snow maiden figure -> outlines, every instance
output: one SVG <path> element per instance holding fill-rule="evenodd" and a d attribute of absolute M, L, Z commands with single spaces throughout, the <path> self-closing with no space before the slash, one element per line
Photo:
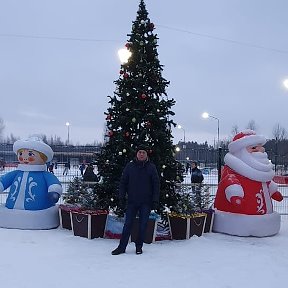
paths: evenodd
<path fill-rule="evenodd" d="M 214 202 L 215 212 L 213 231 L 232 235 L 243 236 L 252 236 L 261 237 L 274 235 L 279 232 L 281 219 L 279 214 L 273 210 L 272 199 L 279 201 L 283 200 L 281 193 L 277 191 L 278 185 L 272 181 L 274 175 L 273 166 L 268 157 L 263 146 L 266 142 L 265 138 L 251 130 L 246 130 L 236 135 L 228 146 L 229 150 L 224 159 L 225 164 Z"/>
<path fill-rule="evenodd" d="M 17 155 L 20 164 L 18 165 L 17 170 L 12 171 L 0 177 L 0 193 L 10 187 L 5 206 L 0 206 L 0 227 L 6 228 L 27 229 L 49 229 L 59 227 L 59 219 L 58 208 L 56 204 L 62 192 L 62 187 L 56 176 L 46 170 L 46 162 L 52 161 L 53 155 L 52 148 L 37 138 L 33 137 L 26 140 L 19 140 L 14 143 L 13 150 Z"/>

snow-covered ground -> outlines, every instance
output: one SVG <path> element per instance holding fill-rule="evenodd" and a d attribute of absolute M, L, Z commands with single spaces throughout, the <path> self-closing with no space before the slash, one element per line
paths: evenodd
<path fill-rule="evenodd" d="M 266 238 L 238 237 L 213 233 L 207 233 L 201 237 L 193 236 L 190 240 L 176 241 L 161 241 L 151 244 L 145 244 L 143 255 L 135 255 L 134 243 L 129 244 L 126 254 L 112 257 L 111 252 L 118 244 L 118 240 L 106 239 L 88 239 L 74 236 L 72 232 L 61 228 L 50 230 L 35 231 L 0 228 L 0 277 L 1 287 L 36 288 L 67 287 L 71 288 L 104 286 L 121 288 L 174 287 L 189 288 L 193 287 L 234 288 L 256 288 L 284 287 L 287 282 L 288 252 L 288 218 L 282 217 L 281 231 L 278 235 Z M 189 183 L 189 174 L 184 181 Z M 63 177 L 62 173 L 59 169 L 59 178 Z M 70 175 L 71 179 L 75 175 Z"/>
<path fill-rule="evenodd" d="M 255 288 L 286 287 L 287 283 L 288 251 L 288 221 L 283 218 L 280 233 L 276 236 L 264 238 L 242 237 L 244 238 L 213 233 L 205 234 L 201 237 L 193 236 L 190 240 L 176 241 L 162 241 L 151 244 L 145 244 L 143 255 L 136 255 L 134 245 L 129 243 L 126 254 L 112 257 L 111 252 L 118 244 L 118 240 L 104 239 L 89 239 L 73 236 L 71 231 L 59 229 L 43 231 L 28 231 L 8 229 L 0 229 L 0 277 L 1 287 L 38 288 L 65 287 L 69 288 L 90 287 L 145 288 L 149 287 L 186 288 L 197 287 L 212 288 Z"/>

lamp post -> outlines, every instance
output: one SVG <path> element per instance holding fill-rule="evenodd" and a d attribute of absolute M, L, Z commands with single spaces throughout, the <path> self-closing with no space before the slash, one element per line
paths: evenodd
<path fill-rule="evenodd" d="M 185 160 L 186 156 L 186 143 L 185 134 L 185 130 L 181 125 L 177 125 L 178 130 L 179 129 L 182 129 L 184 134 L 182 135 L 184 136 L 183 139 L 184 143 L 182 147 L 183 147 L 184 157 Z"/>
<path fill-rule="evenodd" d="M 68 122 L 66 122 L 67 130 L 67 145 L 69 145 L 69 131 L 70 123 Z"/>
<path fill-rule="evenodd" d="M 182 129 L 184 133 L 184 139 L 183 137 L 184 143 L 185 144 L 186 143 L 185 138 L 185 129 L 180 125 L 177 126 L 178 129 Z"/>
<path fill-rule="evenodd" d="M 206 118 L 211 118 L 215 120 L 217 120 L 217 145 L 218 149 L 220 145 L 220 137 L 219 139 L 220 133 L 220 122 L 219 118 L 216 117 L 209 114 L 210 113 L 204 112 L 202 115 L 203 118 L 208 119 Z"/>
<path fill-rule="evenodd" d="M 211 118 L 215 120 L 217 120 L 217 139 L 218 157 L 217 163 L 218 177 L 218 183 L 220 182 L 221 176 L 221 158 L 222 148 L 220 146 L 220 121 L 218 117 L 213 116 L 206 112 L 205 111 L 202 115 L 203 118 L 208 119 L 206 118 Z"/>
<path fill-rule="evenodd" d="M 285 79 L 283 82 L 284 87 L 287 89 L 288 89 L 288 79 Z"/>

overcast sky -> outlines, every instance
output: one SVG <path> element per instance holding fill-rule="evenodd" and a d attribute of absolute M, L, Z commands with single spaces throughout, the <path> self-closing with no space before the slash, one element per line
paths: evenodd
<path fill-rule="evenodd" d="M 232 126 L 237 125 L 240 130 L 245 128 L 250 120 L 255 121 L 258 132 L 271 139 L 274 125 L 279 124 L 288 130 L 287 116 L 288 90 L 284 88 L 282 81 L 288 77 L 288 39 L 287 35 L 288 19 L 288 0 L 206 0 L 201 1 L 187 0 L 172 1 L 146 0 L 146 6 L 151 20 L 155 25 L 159 40 L 158 50 L 160 62 L 164 67 L 163 76 L 172 83 L 167 90 L 169 97 L 176 100 L 174 121 L 182 125 L 185 130 L 186 141 L 207 141 L 212 144 L 217 135 L 217 121 L 211 118 L 206 120 L 200 116 L 205 111 L 220 119 L 220 139 L 231 135 Z M 109 106 L 107 95 L 112 95 L 115 88 L 113 81 L 118 79 L 120 63 L 116 52 L 125 45 L 138 9 L 139 0 L 108 0 L 104 1 L 86 0 L 55 0 L 39 1 L 13 0 L 7 1 L 1 0 L 0 5 L 0 116 L 5 122 L 5 136 L 11 133 L 22 138 L 32 134 L 58 135 L 65 141 L 69 135 L 65 122 L 70 121 L 70 139 L 73 144 L 84 144 L 102 140 L 105 121 L 104 113 Z M 175 143 L 184 138 L 184 131 L 180 129 L 174 129 Z"/>

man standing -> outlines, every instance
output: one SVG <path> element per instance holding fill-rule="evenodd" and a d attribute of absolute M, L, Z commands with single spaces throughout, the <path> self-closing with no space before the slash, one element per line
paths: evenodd
<path fill-rule="evenodd" d="M 196 161 L 192 161 L 191 166 L 191 178 L 192 190 L 194 194 L 195 192 L 195 201 L 196 207 L 200 208 L 202 206 L 201 203 L 202 202 L 201 195 L 201 185 L 204 179 L 203 175 L 201 171 L 197 166 L 198 165 Z"/>
<path fill-rule="evenodd" d="M 127 204 L 125 221 L 120 242 L 117 248 L 111 252 L 112 255 L 118 255 L 124 253 L 130 237 L 133 224 L 138 212 L 139 220 L 139 230 L 137 239 L 135 243 L 136 247 L 136 254 L 142 254 L 142 248 L 145 236 L 148 221 L 151 210 L 157 209 L 159 202 L 160 185 L 158 173 L 154 164 L 149 161 L 147 154 L 147 147 L 141 144 L 136 151 L 136 158 L 132 161 L 128 163 L 124 169 L 120 182 L 119 197 L 119 201 L 121 208 L 125 208 L 127 194 Z"/>
<path fill-rule="evenodd" d="M 195 188 L 195 187 L 199 187 L 201 183 L 202 183 L 204 179 L 203 175 L 201 171 L 197 166 L 198 165 L 196 161 L 192 161 L 191 166 L 191 177 L 192 189 L 194 192 Z"/>
<path fill-rule="evenodd" d="M 191 182 L 193 187 L 193 184 L 200 184 L 202 183 L 204 179 L 203 175 L 201 171 L 197 166 L 198 165 L 196 161 L 192 161 L 191 166 Z"/>

